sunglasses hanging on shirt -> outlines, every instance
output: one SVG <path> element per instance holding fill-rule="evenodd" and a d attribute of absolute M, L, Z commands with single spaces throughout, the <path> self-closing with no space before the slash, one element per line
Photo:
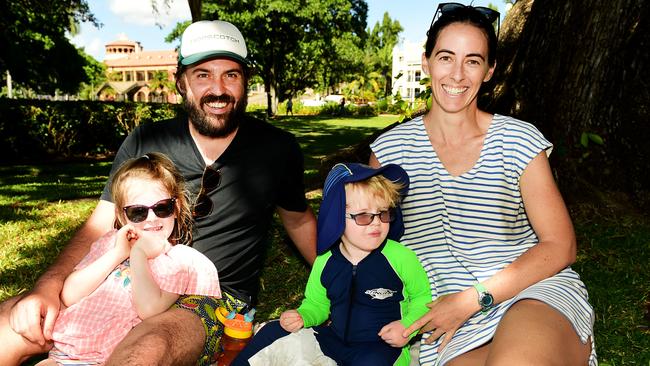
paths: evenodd
<path fill-rule="evenodd" d="M 213 208 L 213 202 L 208 195 L 219 187 L 221 180 L 221 171 L 210 166 L 207 166 L 203 172 L 200 189 L 192 209 L 192 214 L 195 219 L 204 217 L 210 214 Z"/>

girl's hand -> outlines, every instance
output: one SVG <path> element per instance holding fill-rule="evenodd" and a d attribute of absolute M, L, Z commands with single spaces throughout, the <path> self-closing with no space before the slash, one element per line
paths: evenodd
<path fill-rule="evenodd" d="M 427 305 L 430 309 L 426 314 L 416 321 L 401 334 L 406 337 L 418 328 L 420 333 L 429 332 L 433 332 L 430 336 L 423 340 L 424 343 L 431 344 L 439 338 L 444 335 L 444 337 L 438 349 L 439 353 L 449 343 L 457 330 L 473 315 L 480 310 L 477 299 L 477 293 L 472 287 L 461 292 L 442 296 Z"/>
<path fill-rule="evenodd" d="M 378 334 L 385 342 L 391 346 L 400 348 L 405 346 L 409 340 L 408 336 L 403 335 L 405 328 L 401 321 L 397 320 L 388 324 L 383 327 Z"/>
<path fill-rule="evenodd" d="M 131 253 L 135 250 L 141 251 L 147 259 L 151 259 L 156 257 L 168 251 L 171 245 L 168 241 L 163 239 L 156 235 L 145 231 L 138 231 L 137 234 L 137 239 L 135 243 L 131 249 Z"/>
<path fill-rule="evenodd" d="M 294 309 L 283 312 L 280 317 L 280 324 L 283 329 L 288 332 L 295 332 L 303 328 L 304 322 L 300 314 Z"/>
<path fill-rule="evenodd" d="M 127 224 L 119 229 L 117 233 L 116 238 L 115 250 L 119 253 L 117 256 L 123 260 L 129 257 L 131 249 L 136 241 L 139 239 L 139 235 L 135 228 L 131 224 Z"/>

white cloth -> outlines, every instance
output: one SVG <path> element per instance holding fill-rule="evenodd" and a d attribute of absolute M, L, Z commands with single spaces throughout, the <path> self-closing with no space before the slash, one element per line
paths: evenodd
<path fill-rule="evenodd" d="M 263 349 L 248 360 L 251 366 L 285 366 L 289 365 L 298 366 L 336 366 L 336 362 L 323 354 L 317 340 L 314 335 L 314 330 L 310 328 L 306 328 L 288 335 L 279 339 Z"/>

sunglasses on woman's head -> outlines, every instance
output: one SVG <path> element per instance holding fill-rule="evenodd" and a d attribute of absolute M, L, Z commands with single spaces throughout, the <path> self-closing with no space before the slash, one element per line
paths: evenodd
<path fill-rule="evenodd" d="M 160 218 L 166 218 L 170 216 L 174 213 L 175 202 L 175 198 L 170 198 L 161 200 L 150 206 L 140 205 L 131 205 L 123 207 L 123 210 L 128 220 L 134 223 L 138 223 L 144 221 L 148 216 L 149 210 L 153 210 L 155 215 Z"/>
<path fill-rule="evenodd" d="M 395 217 L 393 210 L 384 210 L 377 213 L 368 213 L 364 212 L 355 214 L 350 213 L 346 214 L 346 218 L 354 220 L 357 225 L 362 226 L 366 226 L 371 224 L 376 216 L 378 217 L 380 221 L 384 223 L 388 223 L 394 221 Z"/>
<path fill-rule="evenodd" d="M 500 26 L 500 13 L 497 11 L 487 7 L 466 5 L 458 3 L 453 3 L 441 3 L 438 7 L 430 25 L 430 29 L 432 28 L 435 22 L 441 14 L 447 16 L 453 16 L 462 12 L 467 12 L 474 11 L 482 15 L 491 25 L 497 20 L 497 40 Z"/>
<path fill-rule="evenodd" d="M 212 201 L 208 195 L 213 191 L 218 188 L 221 178 L 221 171 L 207 165 L 202 175 L 201 186 L 197 198 L 192 210 L 192 214 L 194 218 L 199 218 L 207 216 L 212 212 L 213 206 Z"/>

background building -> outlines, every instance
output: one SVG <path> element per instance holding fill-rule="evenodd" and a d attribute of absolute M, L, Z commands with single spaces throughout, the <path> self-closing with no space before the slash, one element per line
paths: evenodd
<path fill-rule="evenodd" d="M 174 78 L 177 62 L 177 52 L 173 50 L 145 51 L 139 42 L 132 41 L 122 35 L 118 40 L 105 44 L 105 63 L 107 67 L 107 82 L 100 87 L 97 93 L 99 100 L 124 100 L 144 102 L 161 102 L 176 103 L 180 102 L 180 96 L 175 93 Z"/>
<path fill-rule="evenodd" d="M 405 41 L 395 46 L 393 50 L 392 65 L 392 95 L 394 96 L 398 93 L 401 95 L 402 99 L 412 104 L 417 96 L 426 88 L 426 85 L 421 85 L 420 81 L 424 76 L 422 70 L 422 62 L 421 58 L 424 51 L 425 40 L 416 43 Z"/>

